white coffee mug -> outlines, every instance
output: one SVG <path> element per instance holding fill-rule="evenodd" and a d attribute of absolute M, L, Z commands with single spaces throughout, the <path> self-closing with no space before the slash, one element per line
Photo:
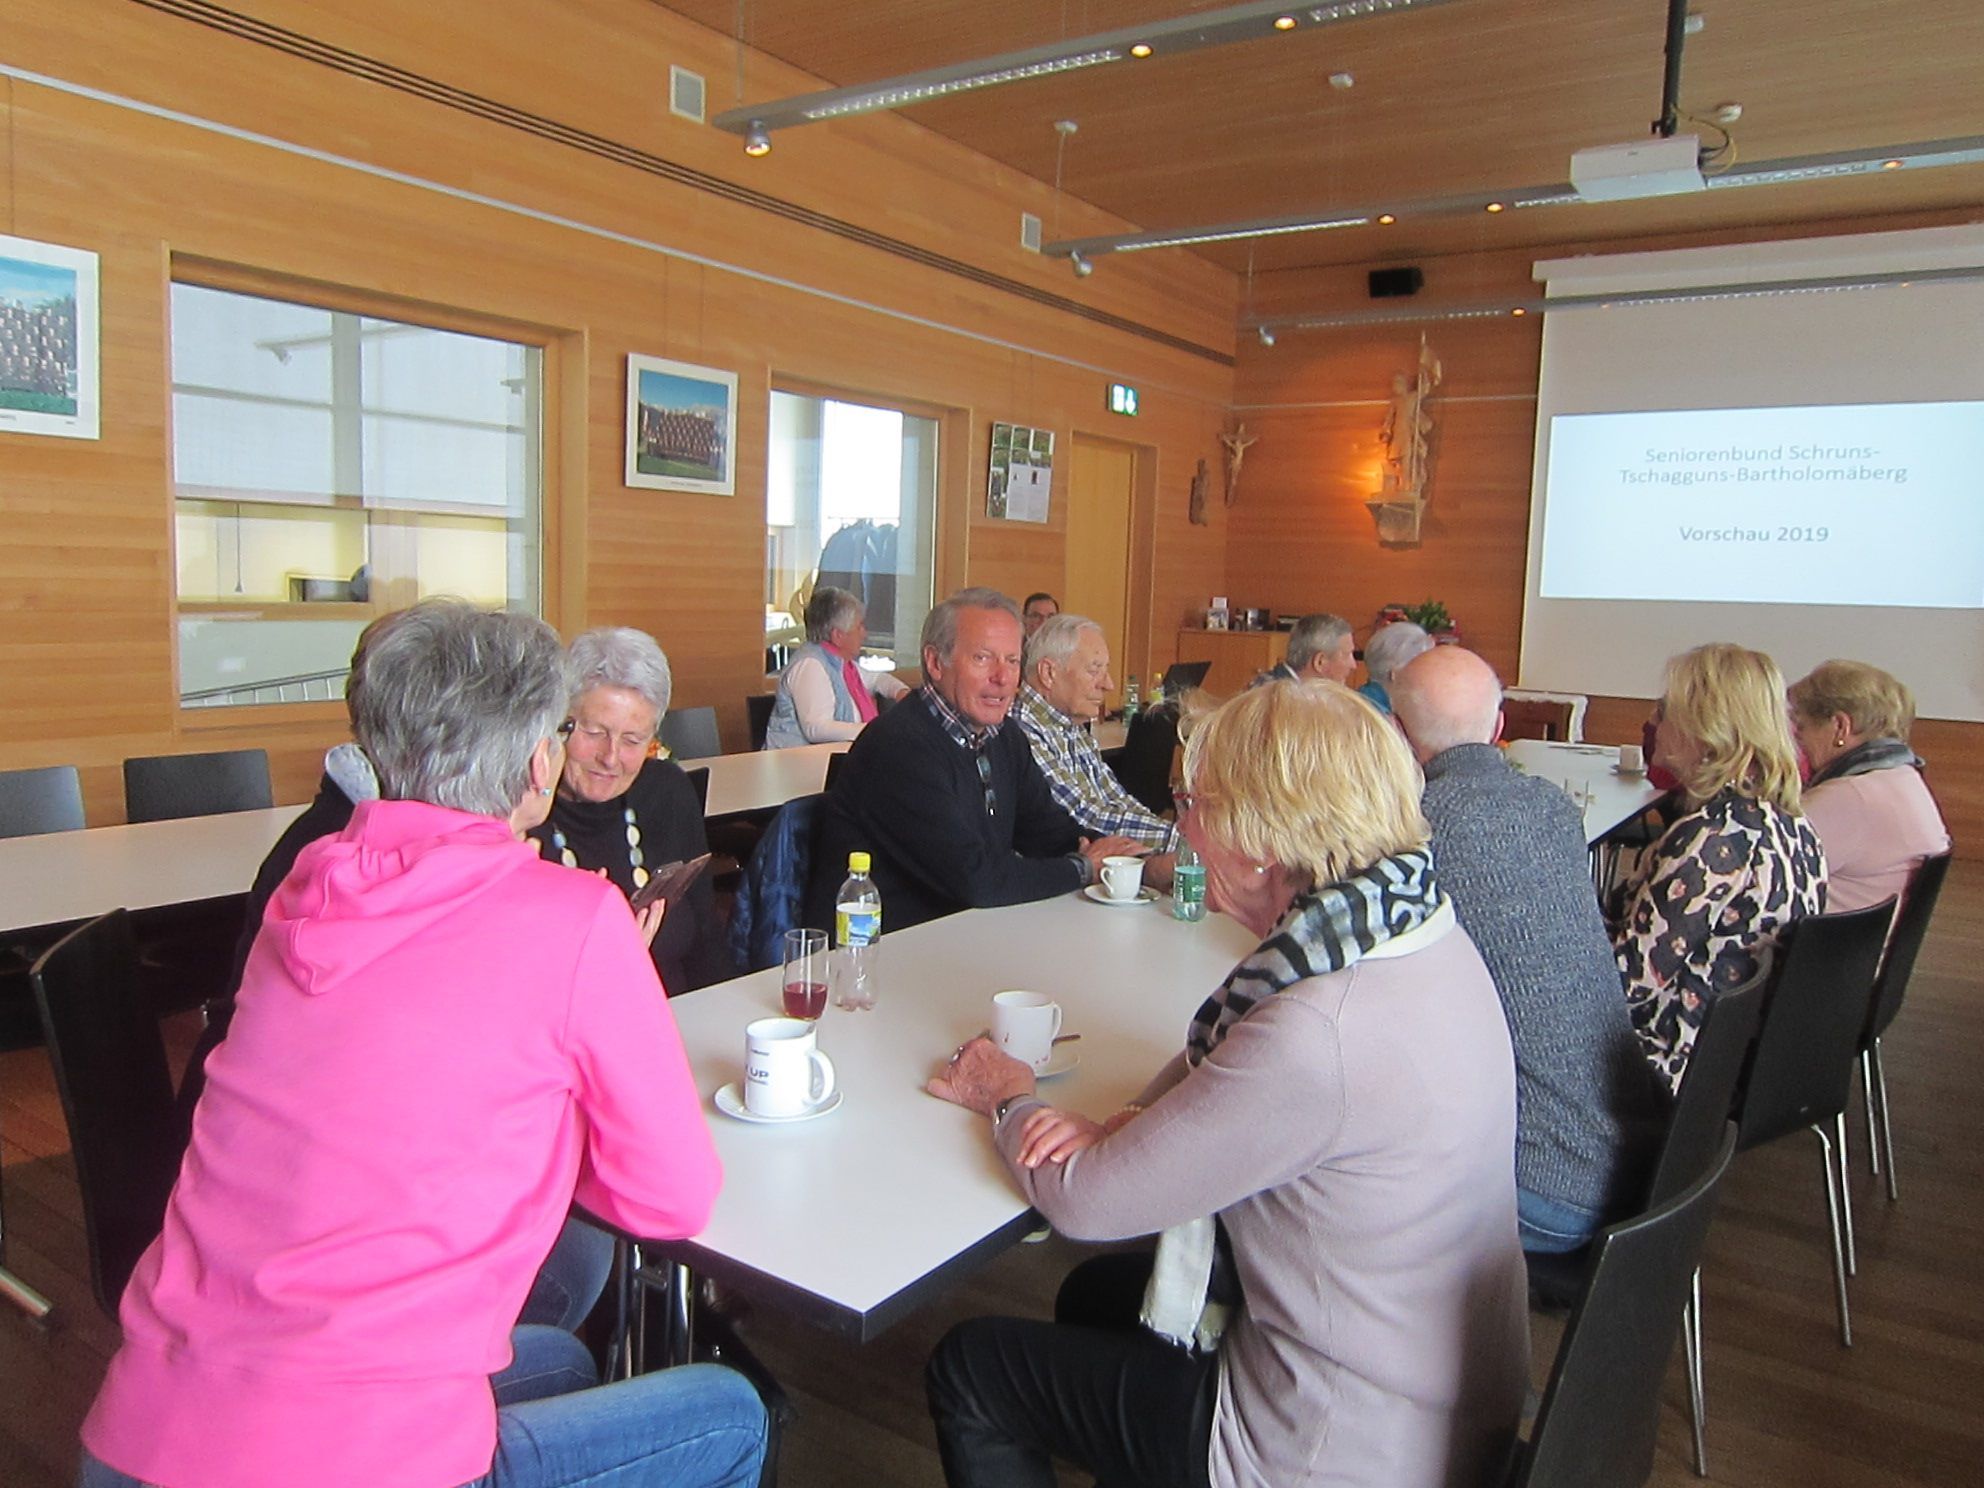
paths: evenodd
<path fill-rule="evenodd" d="M 1124 855 L 1104 857 L 1099 875 L 1106 894 L 1111 900 L 1128 900 L 1137 897 L 1141 886 L 1144 865 L 1142 857 Z"/>
<path fill-rule="evenodd" d="M 746 1028 L 744 1104 L 752 1114 L 770 1117 L 798 1116 L 826 1099 L 835 1090 L 835 1073 L 831 1061 L 817 1049 L 817 1025 L 800 1019 L 776 1017 L 753 1021 Z"/>
<path fill-rule="evenodd" d="M 1642 745 L 1635 744 L 1619 745 L 1618 766 L 1622 772 L 1633 774 L 1643 773 L 1645 769 L 1644 749 Z"/>
<path fill-rule="evenodd" d="M 1052 1058 L 1053 1042 L 1062 1025 L 1062 1009 L 1046 994 L 1011 989 L 993 996 L 992 1037 L 1004 1053 L 1031 1066 L 1036 1072 L 1046 1067 Z"/>

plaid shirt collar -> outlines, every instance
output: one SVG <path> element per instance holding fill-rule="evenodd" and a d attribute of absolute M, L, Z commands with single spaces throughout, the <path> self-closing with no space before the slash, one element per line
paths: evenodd
<path fill-rule="evenodd" d="M 945 701 L 932 685 L 925 683 L 920 690 L 921 698 L 944 730 L 960 747 L 975 752 L 982 749 L 998 732 L 1001 724 L 983 728 L 976 728 Z"/>
<path fill-rule="evenodd" d="M 1023 682 L 1019 689 L 1015 710 L 1024 715 L 1025 719 L 1044 730 L 1069 735 L 1088 735 L 1088 728 L 1057 708 L 1030 683 Z"/>

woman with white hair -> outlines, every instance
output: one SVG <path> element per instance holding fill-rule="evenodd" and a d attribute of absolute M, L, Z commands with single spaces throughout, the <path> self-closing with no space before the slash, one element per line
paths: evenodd
<path fill-rule="evenodd" d="M 816 587 L 804 610 L 806 643 L 799 648 L 781 676 L 767 730 L 765 748 L 774 749 L 853 739 L 878 713 L 877 697 L 895 700 L 909 690 L 891 671 L 868 671 L 857 664 L 867 637 L 864 604 L 849 590 L 824 585 Z"/>
<path fill-rule="evenodd" d="M 1362 655 L 1369 680 L 1356 690 L 1384 712 L 1390 714 L 1389 687 L 1393 676 L 1409 662 L 1433 647 L 1435 643 L 1423 628 L 1411 621 L 1397 621 L 1378 628 L 1366 644 Z"/>
<path fill-rule="evenodd" d="M 537 619 L 430 601 L 372 639 L 353 731 L 376 773 L 380 799 L 358 802 L 345 829 L 305 847 L 268 906 L 227 1039 L 216 1050 L 161 1235 L 140 1260 L 121 1303 L 122 1342 L 83 1429 L 83 1487 L 336 1488 L 387 1482 L 413 1488 L 756 1484 L 765 1446 L 765 1412 L 749 1382 L 725 1368 L 697 1365 L 599 1387 L 590 1356 L 568 1331 L 511 1324 L 572 1203 L 642 1236 L 690 1237 L 707 1222 L 722 1176 L 677 1031 L 626 902 L 605 883 L 544 864 L 518 837 L 542 818 L 563 765 L 568 689 L 558 637 Z"/>
<path fill-rule="evenodd" d="M 702 806 L 683 768 L 671 760 L 649 757 L 672 693 L 672 676 L 666 656 L 650 635 L 632 628 L 600 628 L 580 634 L 570 648 L 572 732 L 561 777 L 548 819 L 531 833 L 546 859 L 604 875 L 629 897 L 662 865 L 700 856 L 709 850 Z M 642 912 L 641 923 L 666 990 L 673 996 L 735 975 L 716 917 L 713 890 L 705 874 L 665 916 L 659 902 Z"/>
<path fill-rule="evenodd" d="M 1240 694 L 1193 729 L 1185 747 L 1182 825 L 1208 864 L 1208 900 L 1261 939 L 1192 1020 L 1185 1047 L 1133 1102 L 1101 1125 L 1041 1101 L 1032 1070 L 982 1037 L 967 1043 L 929 1085 L 932 1093 L 991 1117 L 994 1145 L 1029 1202 L 1067 1237 L 1111 1242 L 1162 1230 L 1156 1253 L 1105 1255 L 1078 1268 L 1063 1286 L 1054 1321 L 982 1317 L 954 1327 L 934 1352 L 925 1376 L 949 1488 L 1053 1488 L 1055 1457 L 1077 1464 L 1102 1483 L 1164 1488 L 1448 1488 L 1497 1481 L 1514 1437 L 1528 1379 L 1526 1276 L 1518 1244 L 1513 1163 L 1516 1089 L 1508 1029 L 1490 975 L 1435 880 L 1417 767 L 1400 732 L 1334 682 L 1289 682 Z"/>

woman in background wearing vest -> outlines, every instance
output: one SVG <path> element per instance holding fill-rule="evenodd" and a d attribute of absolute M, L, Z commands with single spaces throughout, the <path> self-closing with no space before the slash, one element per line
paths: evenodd
<path fill-rule="evenodd" d="M 867 636 L 864 606 L 858 597 L 844 589 L 820 585 L 805 606 L 804 622 L 807 639 L 781 675 L 766 737 L 767 750 L 851 740 L 878 714 L 877 696 L 893 700 L 909 690 L 891 671 L 865 671 L 856 665 Z"/>

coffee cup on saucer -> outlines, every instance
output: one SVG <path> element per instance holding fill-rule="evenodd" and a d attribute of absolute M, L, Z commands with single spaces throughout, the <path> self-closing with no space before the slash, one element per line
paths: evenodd
<path fill-rule="evenodd" d="M 1140 856 L 1116 855 L 1103 858 L 1099 876 L 1105 893 L 1112 900 L 1124 901 L 1135 899 L 1141 891 L 1144 863 Z"/>
<path fill-rule="evenodd" d="M 1617 768 L 1621 773 L 1635 775 L 1645 773 L 1646 766 L 1643 746 L 1636 744 L 1619 745 Z"/>
<path fill-rule="evenodd" d="M 1045 994 L 1019 990 L 1011 990 L 994 994 L 991 1036 L 1004 1053 L 1027 1064 L 1038 1073 L 1051 1062 L 1054 1039 L 1061 1029 L 1062 1011 L 1059 1005 Z"/>
<path fill-rule="evenodd" d="M 769 1118 L 786 1118 L 803 1115 L 829 1098 L 835 1090 L 835 1070 L 829 1058 L 817 1049 L 817 1025 L 798 1018 L 775 1017 L 755 1020 L 746 1027 L 744 1106 L 752 1115 Z"/>

